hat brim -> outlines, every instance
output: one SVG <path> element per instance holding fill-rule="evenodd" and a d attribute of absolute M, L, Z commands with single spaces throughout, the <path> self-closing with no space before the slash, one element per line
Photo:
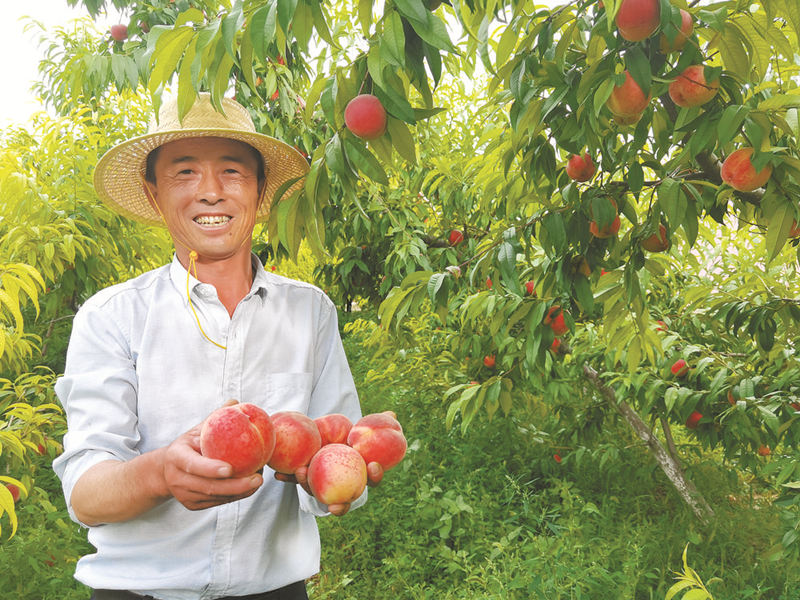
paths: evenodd
<path fill-rule="evenodd" d="M 190 138 L 219 137 L 247 143 L 256 149 L 263 157 L 266 188 L 264 198 L 256 217 L 259 222 L 267 219 L 278 189 L 290 180 L 298 180 L 286 190 L 281 199 L 290 195 L 304 183 L 303 179 L 309 169 L 308 162 L 296 149 L 277 139 L 260 133 L 218 128 L 191 128 L 151 133 L 125 141 L 109 150 L 98 162 L 94 175 L 94 186 L 101 200 L 118 213 L 145 224 L 160 226 L 166 225 L 149 201 L 144 191 L 144 182 L 147 156 L 151 151 L 171 141 Z"/>

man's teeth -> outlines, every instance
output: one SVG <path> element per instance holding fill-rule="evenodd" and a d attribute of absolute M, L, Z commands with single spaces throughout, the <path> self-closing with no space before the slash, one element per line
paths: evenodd
<path fill-rule="evenodd" d="M 198 216 L 193 219 L 199 224 L 204 225 L 222 225 L 230 221 L 231 217 L 229 216 Z"/>

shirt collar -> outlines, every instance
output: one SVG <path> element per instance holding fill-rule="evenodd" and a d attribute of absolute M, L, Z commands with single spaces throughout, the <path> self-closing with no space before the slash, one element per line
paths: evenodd
<path fill-rule="evenodd" d="M 171 280 L 176 289 L 181 295 L 185 304 L 188 304 L 187 291 L 187 275 L 188 277 L 188 286 L 191 293 L 196 296 L 205 296 L 199 292 L 205 287 L 213 289 L 213 285 L 205 284 L 197 279 L 183 267 L 175 253 L 174 255 L 169 270 Z M 251 287 L 250 294 L 257 294 L 262 300 L 266 300 L 268 285 L 268 278 L 265 270 L 260 260 L 255 254 L 251 253 L 251 262 L 255 276 Z"/>

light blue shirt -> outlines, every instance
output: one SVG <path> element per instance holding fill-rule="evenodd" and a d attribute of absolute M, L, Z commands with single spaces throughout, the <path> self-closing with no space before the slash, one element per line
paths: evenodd
<path fill-rule="evenodd" d="M 187 272 L 175 257 L 170 264 L 95 294 L 79 310 L 74 321 L 64 373 L 54 388 L 67 413 L 68 431 L 64 438 L 64 452 L 54 462 L 73 519 L 70 496 L 77 479 L 91 466 L 109 459 L 127 461 L 142 453 L 166 446 L 229 399 L 258 404 L 270 414 L 285 410 L 297 410 L 312 417 L 341 412 L 354 421 L 362 414 L 338 331 L 336 307 L 317 287 L 268 273 L 253 256 L 255 276 L 251 290 L 230 316 L 212 286 L 189 277 L 192 303 L 205 333 L 225 350 L 204 339 L 187 300 Z M 92 588 L 127 589 L 169 600 L 206 599 L 263 592 L 311 577 L 319 570 L 320 545 L 315 516 L 325 515 L 326 508 L 296 485 L 275 481 L 271 469 L 264 467 L 264 483 L 251 497 L 210 509 L 191 511 L 172 498 L 131 521 L 89 527 L 88 539 L 98 551 L 79 560 L 74 577 Z M 364 503 L 366 492 L 352 507 Z"/>

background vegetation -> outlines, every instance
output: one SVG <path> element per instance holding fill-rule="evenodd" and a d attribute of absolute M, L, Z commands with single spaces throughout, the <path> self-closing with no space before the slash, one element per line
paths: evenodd
<path fill-rule="evenodd" d="M 76 558 L 89 551 L 82 531 L 68 519 L 51 467 L 66 425 L 51 386 L 62 367 L 72 314 L 96 290 L 168 261 L 171 246 L 163 232 L 122 220 L 98 203 L 91 186 L 92 168 L 105 149 L 143 130 L 154 105 L 170 90 L 187 107 L 198 90 L 233 94 L 249 108 L 259 130 L 284 138 L 309 156 L 311 171 L 302 191 L 275 204 L 271 220 L 256 236 L 255 249 L 269 268 L 319 284 L 340 305 L 344 339 L 366 411 L 396 410 L 410 441 L 409 455 L 361 509 L 341 519 L 323 519 L 323 571 L 309 586 L 316 598 L 664 598 L 679 572 L 705 581 L 716 598 L 797 600 L 800 526 L 800 367 L 795 356 L 800 322 L 796 222 L 800 221 L 797 58 L 800 12 L 789 0 L 661 3 L 660 31 L 667 31 L 680 7 L 691 11 L 696 26 L 683 52 L 664 52 L 655 37 L 641 42 L 623 40 L 612 23 L 620 1 L 572 3 L 551 11 L 527 2 L 384 2 L 112 0 L 130 16 L 127 40 L 118 41 L 86 24 L 46 33 L 39 91 L 51 111 L 30 126 L 2 132 L 0 147 L 0 481 L 22 488 L 18 502 L 0 485 L 0 588 L 21 599 L 86 598 L 70 577 Z M 363 90 L 378 94 L 390 116 L 386 135 L 365 144 L 343 126 L 344 105 Z M 720 159 L 743 145 L 757 147 L 758 166 L 771 165 L 774 173 L 761 191 L 736 192 L 719 177 Z M 667 90 L 685 66 L 701 62 L 722 87 L 703 107 L 677 108 Z M 627 69 L 653 97 L 635 124 L 621 124 L 604 103 Z M 600 169 L 589 182 L 573 182 L 564 171 L 568 156 L 589 151 Z M 590 223 L 614 218 L 608 199 L 614 199 L 623 221 L 618 235 L 600 239 L 590 233 Z M 646 252 L 640 244 L 662 224 L 669 235 L 668 252 Z M 558 305 L 567 324 L 558 349 L 544 316 Z M 692 368 L 683 380 L 670 370 L 679 358 Z M 677 594 L 697 598 L 704 595 L 698 580 Z M 84 0 L 92 14 L 103 8 L 103 0 Z M 681 497 L 678 491 L 686 482 L 697 490 Z M 696 427 L 686 424 L 694 412 L 703 414 Z"/>

